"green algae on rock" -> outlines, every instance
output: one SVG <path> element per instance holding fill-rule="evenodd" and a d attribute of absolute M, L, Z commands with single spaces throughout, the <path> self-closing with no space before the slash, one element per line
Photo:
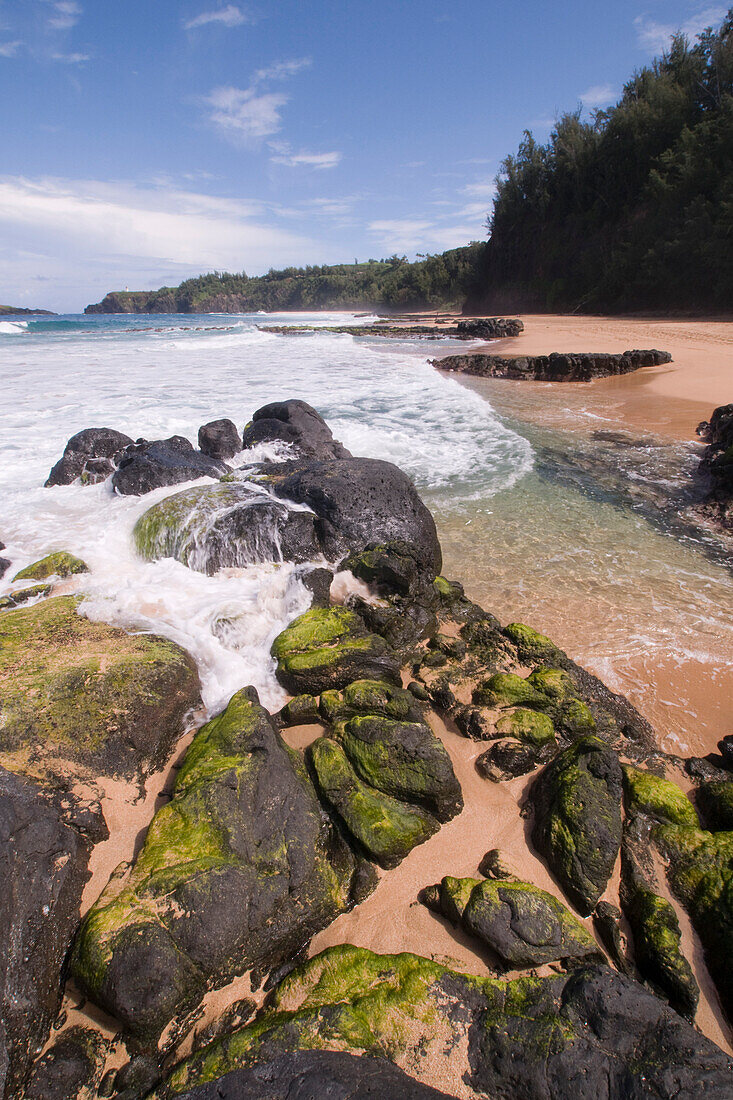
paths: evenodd
<path fill-rule="evenodd" d="M 616 753 L 600 739 L 590 736 L 581 739 L 560 753 L 540 774 L 531 787 L 530 797 L 534 810 L 532 839 L 539 852 L 545 857 L 552 872 L 573 903 L 584 916 L 590 913 L 603 893 L 612 874 L 621 843 L 621 810 L 622 772 Z"/>
<path fill-rule="evenodd" d="M 462 926 L 489 947 L 505 965 L 512 967 L 532 967 L 568 958 L 577 959 L 601 954 L 594 938 L 582 923 L 560 902 L 550 894 L 528 882 L 494 880 L 456 879 L 449 876 L 442 879 L 438 893 L 440 910 L 444 916 Z"/>
<path fill-rule="evenodd" d="M 524 976 L 508 981 L 467 975 L 413 954 L 381 955 L 346 944 L 325 951 L 295 969 L 281 982 L 253 1022 L 217 1039 L 173 1069 L 155 1097 L 166 1100 L 216 1080 L 239 1067 L 260 1064 L 288 1051 L 341 1050 L 389 1059 L 414 1077 L 436 1084 L 435 1069 L 441 1067 L 440 1087 L 451 1094 L 510 1097 L 535 1100 L 632 1095 L 693 1100 L 706 1091 L 711 1096 L 725 1096 L 733 1064 L 718 1048 L 644 988 L 606 966 L 582 966 L 568 975 Z"/>
<path fill-rule="evenodd" d="M 89 568 L 84 561 L 67 552 L 60 551 L 50 554 L 38 561 L 26 567 L 15 575 L 14 581 L 27 580 L 43 580 L 53 576 L 66 577 L 73 575 L 89 572 Z"/>
<path fill-rule="evenodd" d="M 508 714 L 501 717 L 496 723 L 496 733 L 502 736 L 510 736 L 529 744 L 539 747 L 556 740 L 555 728 L 551 718 L 542 712 L 521 707 Z"/>
<path fill-rule="evenodd" d="M 285 688 L 295 694 L 318 694 L 329 689 L 342 688 L 354 681 L 365 678 L 385 679 L 400 684 L 399 659 L 383 638 L 368 631 L 362 620 L 354 611 L 341 607 L 314 608 L 295 619 L 273 642 L 272 653 L 278 663 L 277 676 Z"/>
<path fill-rule="evenodd" d="M 307 748 L 307 758 L 315 776 L 318 788 L 323 798 L 370 857 L 387 868 L 396 866 L 415 846 L 424 842 L 439 829 L 439 822 L 420 807 L 408 804 L 372 788 L 360 779 L 340 744 L 328 737 L 319 739 Z"/>
<path fill-rule="evenodd" d="M 719 991 L 723 1005 L 729 1016 L 733 1015 L 733 888 L 733 832 L 708 832 L 695 827 L 678 825 L 656 825 L 653 836 L 668 859 L 667 877 L 674 893 L 684 905 L 702 942 L 709 971 Z"/>
<path fill-rule="evenodd" d="M 626 803 L 629 813 L 645 813 L 669 824 L 699 826 L 698 816 L 692 804 L 681 789 L 674 783 L 650 772 L 639 769 L 630 765 L 623 765 L 622 770 Z"/>
<path fill-rule="evenodd" d="M 649 889 L 636 885 L 624 896 L 624 910 L 633 934 L 634 954 L 640 974 L 661 991 L 675 1010 L 690 1020 L 694 1019 L 699 997 L 699 988 L 689 963 L 681 949 L 681 934 L 678 920 L 672 904 Z"/>
<path fill-rule="evenodd" d="M 356 860 L 325 819 L 299 757 L 284 744 L 267 712 L 257 703 L 255 689 L 244 689 L 235 695 L 224 712 L 197 732 L 178 774 L 172 800 L 156 813 L 142 848 L 129 873 L 116 876 L 83 920 L 72 958 L 72 973 L 85 992 L 142 1042 L 154 1043 L 168 1022 L 198 1003 L 207 988 L 254 967 L 272 967 L 295 955 L 312 936 L 348 907 Z"/>
<path fill-rule="evenodd" d="M 3 699 L 0 720 L 0 762 L 9 769 L 34 776 L 44 775 L 46 760 L 57 756 L 106 775 L 122 774 L 132 777 L 162 764 L 182 730 L 183 716 L 199 702 L 200 684 L 193 658 L 173 642 L 153 635 L 130 635 L 107 624 L 92 622 L 78 614 L 79 600 L 74 597 L 54 597 L 27 608 L 12 609 L 0 615 L 0 693 Z"/>

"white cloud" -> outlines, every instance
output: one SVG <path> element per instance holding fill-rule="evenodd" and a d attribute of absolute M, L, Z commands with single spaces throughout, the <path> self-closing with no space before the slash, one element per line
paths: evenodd
<path fill-rule="evenodd" d="M 286 143 L 271 143 L 273 154 L 270 159 L 274 163 L 291 167 L 304 167 L 316 169 L 328 169 L 336 167 L 342 159 L 342 154 L 336 151 L 321 153 L 308 152 L 304 150 L 294 153 Z"/>
<path fill-rule="evenodd" d="M 203 26 L 217 23 L 231 28 L 253 21 L 251 17 L 236 5 L 230 4 L 225 7 L 209 11 L 205 11 L 183 24 L 185 30 L 192 30 Z"/>
<path fill-rule="evenodd" d="M 22 291 L 40 276 L 54 275 L 59 281 L 56 306 L 83 305 L 87 302 L 63 300 L 63 287 L 78 286 L 79 296 L 123 285 L 157 286 L 174 276 L 177 280 L 207 270 L 218 269 L 259 271 L 309 260 L 322 249 L 313 241 L 267 223 L 263 206 L 169 188 L 145 188 L 129 184 L 41 178 L 0 177 L 0 246 L 4 259 L 0 283 L 0 296 Z"/>
<path fill-rule="evenodd" d="M 21 41 L 12 41 L 0 44 L 0 57 L 10 58 L 15 56 L 20 48 L 23 44 Z"/>
<path fill-rule="evenodd" d="M 252 85 L 254 85 L 271 80 L 275 80 L 286 79 L 298 73 L 312 64 L 312 59 L 308 57 L 289 59 L 273 63 L 271 66 L 260 69 L 255 72 L 252 78 Z"/>
<path fill-rule="evenodd" d="M 288 97 L 280 93 L 264 93 L 258 95 L 253 87 L 242 89 L 229 86 L 214 88 L 205 101 L 212 109 L 208 119 L 230 140 L 256 140 L 277 133 L 281 127 L 280 109 L 288 102 Z"/>
<path fill-rule="evenodd" d="M 494 197 L 496 189 L 495 181 L 492 179 L 477 181 L 466 185 L 461 189 L 462 193 L 472 198 L 489 200 Z"/>
<path fill-rule="evenodd" d="M 590 87 L 580 95 L 580 99 L 586 109 L 602 108 L 616 101 L 619 95 L 618 89 L 609 83 L 601 85 L 595 85 Z"/>
<path fill-rule="evenodd" d="M 76 25 L 82 13 L 82 9 L 80 5 L 72 0 L 53 0 L 52 4 L 53 10 L 53 14 L 48 17 L 47 24 L 48 28 L 54 30 L 67 30 Z"/>
<path fill-rule="evenodd" d="M 651 54 L 657 54 L 667 49 L 674 34 L 680 31 L 692 40 L 707 27 L 719 23 L 726 14 L 726 8 L 718 6 L 712 6 L 701 10 L 681 25 L 663 24 L 657 22 L 644 15 L 638 16 L 634 21 L 637 31 L 637 38 L 640 46 Z"/>
<path fill-rule="evenodd" d="M 51 56 L 52 59 L 67 64 L 77 64 L 86 62 L 91 60 L 91 55 L 80 53 L 53 53 Z"/>
<path fill-rule="evenodd" d="M 237 143 L 255 141 L 279 132 L 282 123 L 280 111 L 290 98 L 283 93 L 259 92 L 259 86 L 271 80 L 282 80 L 294 75 L 312 63 L 308 57 L 280 61 L 255 72 L 247 89 L 230 86 L 215 87 L 203 101 L 211 110 L 209 120 L 225 137 Z M 322 164 L 318 167 L 329 167 L 334 165 Z"/>

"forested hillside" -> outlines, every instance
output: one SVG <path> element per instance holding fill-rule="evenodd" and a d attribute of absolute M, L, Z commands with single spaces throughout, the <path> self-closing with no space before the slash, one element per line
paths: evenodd
<path fill-rule="evenodd" d="M 560 117 L 545 145 L 526 131 L 517 153 L 504 159 L 497 181 L 497 197 L 489 221 L 490 239 L 411 263 L 402 257 L 351 265 L 292 267 L 258 277 L 213 273 L 153 292 L 114 292 L 87 312 L 218 312 L 380 308 L 387 311 L 465 307 L 465 312 L 490 313 L 527 309 L 572 311 L 707 310 L 730 311 L 733 298 L 733 7 L 719 28 L 706 31 L 692 44 L 682 34 L 674 38 L 669 52 L 630 78 L 617 105 L 584 120 L 580 109 Z"/>
<path fill-rule="evenodd" d="M 703 33 L 693 45 L 682 36 L 675 37 L 669 52 L 636 74 L 626 85 L 618 105 L 583 122 L 579 111 L 560 118 L 547 144 L 539 144 L 527 131 L 517 154 L 504 160 L 478 286 L 468 305 L 481 309 L 540 307 L 544 309 L 605 310 L 731 308 L 733 289 L 733 8 L 719 29 Z"/>

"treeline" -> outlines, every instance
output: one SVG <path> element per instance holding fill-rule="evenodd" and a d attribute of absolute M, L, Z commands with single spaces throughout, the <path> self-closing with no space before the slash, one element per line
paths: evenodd
<path fill-rule="evenodd" d="M 468 303 L 473 309 L 532 308 L 569 310 L 730 309 L 733 296 L 733 8 L 719 29 L 705 31 L 692 46 L 682 34 L 674 38 L 669 51 L 626 83 L 619 104 L 584 123 L 579 111 L 562 116 L 544 146 L 526 132 L 517 154 L 503 161 L 490 228 L 491 236 L 482 259 L 477 286 Z"/>
<path fill-rule="evenodd" d="M 270 312 L 339 309 L 359 310 L 380 307 L 386 310 L 402 310 L 461 307 L 472 286 L 484 243 L 476 243 L 411 263 L 399 256 L 349 265 L 313 266 L 269 271 L 265 276 L 249 277 L 245 273 L 233 274 L 215 272 L 185 281 L 175 288 L 165 287 L 153 292 L 113 292 L 97 305 L 87 307 L 86 312 L 165 313 L 246 312 L 262 310 Z"/>

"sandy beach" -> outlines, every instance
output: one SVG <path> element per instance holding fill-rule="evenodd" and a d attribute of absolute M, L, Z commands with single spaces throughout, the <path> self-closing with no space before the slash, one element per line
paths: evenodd
<path fill-rule="evenodd" d="M 521 387 L 537 392 L 538 397 L 561 389 L 561 398 L 568 410 L 592 405 L 595 410 L 633 431 L 643 430 L 678 440 L 694 439 L 697 423 L 708 418 L 714 408 L 733 400 L 733 321 L 674 320 L 550 315 L 521 315 L 526 331 L 517 338 L 495 342 L 480 350 L 498 354 L 534 355 L 555 352 L 619 352 L 639 348 L 657 348 L 671 353 L 673 362 L 665 366 L 644 368 L 630 375 L 596 380 L 589 383 L 557 384 L 522 382 Z M 498 396 L 505 391 L 508 399 L 516 383 L 492 380 Z M 542 422 L 542 407 L 537 410 L 538 421 Z M 548 403 L 555 406 L 554 397 Z"/>

